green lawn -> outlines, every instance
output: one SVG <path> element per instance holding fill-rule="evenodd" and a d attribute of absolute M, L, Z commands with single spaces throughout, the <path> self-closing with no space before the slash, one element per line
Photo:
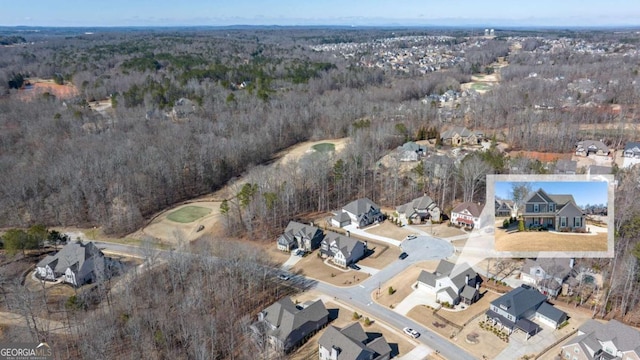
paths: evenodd
<path fill-rule="evenodd" d="M 484 83 L 480 83 L 476 82 L 471 85 L 471 88 L 475 90 L 481 90 L 481 91 L 485 90 L 489 90 L 491 87 L 491 85 Z"/>
<path fill-rule="evenodd" d="M 315 151 L 323 153 L 331 152 L 335 151 L 335 145 L 331 143 L 320 143 L 318 144 L 312 146 L 312 147 Z"/>
<path fill-rule="evenodd" d="M 189 223 L 194 221 L 204 216 L 210 214 L 211 210 L 207 208 L 196 206 L 186 206 L 169 214 L 167 217 L 170 220 L 181 223 Z"/>

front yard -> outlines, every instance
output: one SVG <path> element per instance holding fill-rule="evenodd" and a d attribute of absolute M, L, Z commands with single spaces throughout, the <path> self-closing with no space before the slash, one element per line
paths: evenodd
<path fill-rule="evenodd" d="M 303 258 L 290 270 L 294 273 L 299 273 L 307 277 L 328 283 L 337 286 L 354 286 L 371 276 L 367 273 L 350 269 L 344 269 L 328 265 L 323 262 L 326 260 L 318 256 L 319 252 L 317 250 Z"/>
<path fill-rule="evenodd" d="M 596 233 L 595 235 L 581 234 L 564 234 L 545 231 L 537 231 L 513 232 L 509 233 L 500 227 L 496 227 L 495 232 L 495 251 L 509 251 L 513 252 L 520 251 L 608 251 L 608 238 L 607 233 Z"/>
<path fill-rule="evenodd" d="M 416 282 L 419 275 L 422 270 L 433 271 L 435 270 L 440 260 L 430 260 L 411 265 L 411 266 L 385 283 L 381 285 L 379 295 L 376 290 L 372 295 L 373 299 L 380 304 L 387 307 L 394 306 L 401 302 L 406 297 L 413 292 L 412 285 Z M 392 295 L 389 295 L 388 287 L 392 287 L 395 291 Z"/>

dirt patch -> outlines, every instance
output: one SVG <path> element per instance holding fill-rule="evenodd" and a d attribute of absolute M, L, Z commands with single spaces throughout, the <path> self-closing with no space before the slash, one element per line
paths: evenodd
<path fill-rule="evenodd" d="M 516 252 L 525 251 L 608 251 L 608 235 L 605 233 L 598 233 L 595 235 L 570 234 L 566 235 L 544 231 L 520 232 L 508 233 L 500 227 L 496 227 L 495 232 L 495 251 L 502 251 Z"/>
<path fill-rule="evenodd" d="M 291 270 L 292 272 L 301 274 L 305 276 L 337 286 L 346 286 L 344 287 L 354 286 L 367 279 L 370 275 L 362 271 L 358 271 L 351 269 L 343 269 L 323 263 L 326 260 L 317 255 L 320 253 L 316 251 L 302 258 Z"/>
<path fill-rule="evenodd" d="M 367 240 L 367 247 L 374 252 L 365 258 L 358 261 L 358 264 L 365 266 L 371 267 L 377 269 L 382 269 L 393 262 L 397 260 L 399 255 L 400 255 L 401 251 L 398 247 L 392 246 L 384 243 L 380 243 L 375 241 Z"/>
<path fill-rule="evenodd" d="M 534 159 L 538 160 L 542 162 L 552 162 L 561 159 L 567 160 L 571 160 L 573 154 L 569 153 L 549 153 L 545 152 L 525 151 L 512 151 L 507 154 L 512 158 L 519 157 L 530 159 Z"/>
<path fill-rule="evenodd" d="M 30 101 L 37 97 L 45 93 L 49 93 L 60 99 L 69 99 L 78 96 L 79 93 L 76 87 L 72 84 L 58 85 L 51 80 L 33 79 L 28 79 L 30 84 L 18 92 L 18 99 L 22 101 Z"/>
<path fill-rule="evenodd" d="M 304 155 L 316 152 L 313 146 L 319 145 L 326 149 L 328 145 L 320 145 L 321 144 L 331 144 L 335 147 L 333 152 L 337 153 L 343 150 L 347 143 L 349 139 L 347 138 L 341 138 L 339 139 L 331 139 L 316 141 L 308 142 L 304 142 L 293 146 L 284 150 L 276 155 L 276 158 L 279 158 L 277 162 L 281 164 L 285 164 L 292 161 L 296 161 L 300 159 Z"/>
<path fill-rule="evenodd" d="M 380 286 L 380 291 L 375 290 L 371 297 L 381 305 L 388 307 L 395 306 L 413 292 L 412 285 L 416 282 L 419 275 L 422 270 L 434 272 L 440 260 L 429 260 L 412 265 L 402 272 Z M 396 291 L 390 295 L 388 291 L 389 287 L 391 287 Z"/>
<path fill-rule="evenodd" d="M 377 226 L 374 226 L 364 230 L 368 233 L 376 235 L 382 236 L 401 241 L 408 235 L 416 233 L 404 227 L 400 227 L 388 221 L 384 221 Z"/>

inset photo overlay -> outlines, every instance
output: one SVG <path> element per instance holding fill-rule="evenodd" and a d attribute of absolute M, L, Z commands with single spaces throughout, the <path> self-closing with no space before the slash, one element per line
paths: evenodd
<path fill-rule="evenodd" d="M 613 216 L 613 177 L 589 178 L 581 175 L 571 176 L 544 175 L 508 176 L 490 176 L 487 183 L 494 191 L 488 191 L 488 199 L 495 204 L 495 251 L 510 256 L 526 256 L 535 254 L 566 257 L 577 256 L 606 256 L 613 253 L 613 231 L 610 220 Z"/>

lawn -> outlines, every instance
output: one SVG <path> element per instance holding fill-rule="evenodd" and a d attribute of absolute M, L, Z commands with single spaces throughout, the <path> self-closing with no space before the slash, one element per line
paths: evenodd
<path fill-rule="evenodd" d="M 430 260 L 414 264 L 402 272 L 380 286 L 381 287 L 379 295 L 376 290 L 372 296 L 376 302 L 384 306 L 396 305 L 402 301 L 406 297 L 413 292 L 412 285 L 416 282 L 419 275 L 422 270 L 426 270 L 431 272 L 435 270 L 440 260 Z M 389 295 L 388 290 L 389 287 L 393 287 L 395 291 L 393 294 Z"/>
<path fill-rule="evenodd" d="M 491 85 L 490 85 L 486 83 L 474 82 L 476 83 L 472 83 L 471 88 L 474 90 L 478 91 L 478 90 L 482 91 L 486 91 L 491 89 Z"/>
<path fill-rule="evenodd" d="M 606 233 L 597 233 L 596 235 L 568 234 L 562 234 L 543 231 L 519 232 L 508 233 L 500 227 L 496 227 L 495 232 L 495 250 L 498 251 L 596 251 L 608 251 L 608 238 Z"/>
<path fill-rule="evenodd" d="M 318 152 L 323 153 L 334 152 L 335 150 L 335 145 L 332 143 L 320 143 L 312 146 L 313 149 Z"/>
<path fill-rule="evenodd" d="M 363 259 L 359 260 L 358 264 L 371 267 L 377 269 L 382 269 L 393 262 L 397 260 L 401 252 L 400 248 L 390 245 L 370 240 L 367 240 L 367 246 L 369 250 L 374 251 Z"/>
<path fill-rule="evenodd" d="M 350 269 L 342 269 L 325 264 L 323 258 L 317 256 L 318 250 L 302 258 L 291 270 L 294 273 L 299 273 L 307 277 L 326 282 L 336 286 L 354 286 L 368 278 L 370 275 L 362 271 L 358 271 Z"/>
<path fill-rule="evenodd" d="M 206 208 L 198 206 L 185 206 L 168 214 L 167 218 L 172 221 L 180 223 L 190 223 L 211 213 L 211 209 Z"/>

